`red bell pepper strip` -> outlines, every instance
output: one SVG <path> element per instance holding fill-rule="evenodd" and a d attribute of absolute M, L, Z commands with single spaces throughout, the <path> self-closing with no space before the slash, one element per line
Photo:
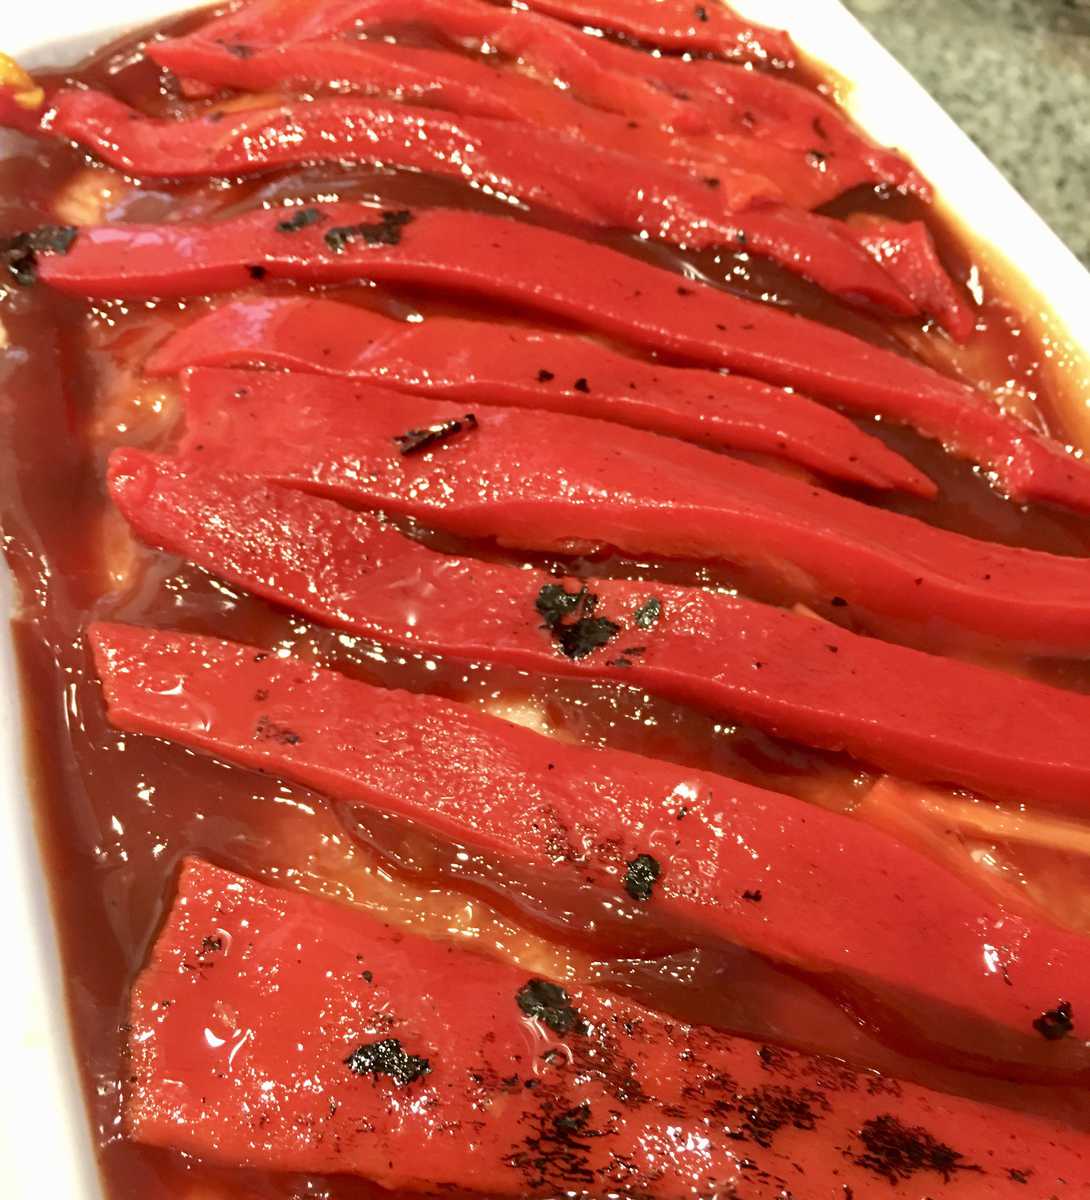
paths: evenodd
<path fill-rule="evenodd" d="M 197 76 L 203 87 L 213 84 L 261 92 L 360 93 L 425 104 L 464 116 L 480 116 L 529 124 L 626 154 L 681 166 L 705 177 L 741 175 L 756 177 L 769 173 L 792 176 L 798 165 L 782 146 L 762 147 L 752 139 L 735 137 L 719 143 L 713 135 L 681 139 L 657 123 L 629 121 L 621 115 L 583 105 L 567 92 L 490 64 L 490 59 L 380 40 L 330 40 L 287 44 L 255 50 L 242 60 L 218 44 L 184 44 L 183 51 L 188 73 L 182 84 L 191 93 Z M 782 189 L 765 179 L 763 195 L 767 200 L 783 200 Z"/>
<path fill-rule="evenodd" d="M 639 120 L 614 110 L 591 107 L 551 83 L 489 65 L 489 60 L 383 41 L 305 41 L 255 50 L 242 60 L 220 45 L 187 45 L 172 59 L 180 70 L 183 61 L 190 72 L 181 79 L 182 92 L 195 99 L 215 94 L 215 84 L 259 91 L 357 92 L 425 102 L 460 113 L 536 124 L 599 145 L 683 167 L 705 178 L 740 172 L 764 179 L 768 196 L 782 199 L 787 191 L 797 205 L 811 209 L 872 178 L 876 172 L 868 164 L 879 152 L 869 152 L 862 166 L 855 156 L 834 157 L 812 130 L 804 152 L 770 137 L 755 137 L 748 129 L 714 129 L 692 118 L 691 104 L 635 84 L 641 99 Z M 670 129 L 670 119 L 693 130 L 683 134 Z"/>
<path fill-rule="evenodd" d="M 546 0 L 526 0 L 529 9 L 581 27 L 591 26 L 630 37 L 650 46 L 665 50 L 707 53 L 748 62 L 775 60 L 785 65 L 792 65 L 795 58 L 794 45 L 786 32 L 754 25 L 741 20 L 718 0 L 706 5 L 691 3 L 687 0 Z"/>
<path fill-rule="evenodd" d="M 55 101 L 54 130 L 86 146 L 107 163 L 133 174 L 158 177 L 231 176 L 318 161 L 364 161 L 445 176 L 600 226 L 620 228 L 695 249 L 736 244 L 773 260 L 852 302 L 867 301 L 905 317 L 921 310 L 852 233 L 850 228 L 826 217 L 795 210 L 745 212 L 767 193 L 763 180 L 737 174 L 702 181 L 681 170 L 614 153 L 530 125 L 475 117 L 453 118 L 437 110 L 356 99 L 322 99 L 177 121 L 146 118 L 106 95 L 86 90 L 63 92 Z"/>
<path fill-rule="evenodd" d="M 173 375 L 192 366 L 279 366 L 326 375 L 363 379 L 397 390 L 470 403 L 539 409 L 595 417 L 727 449 L 759 453 L 794 462 L 811 470 L 866 486 L 932 496 L 936 487 L 912 465 L 835 412 L 794 393 L 739 376 L 655 365 L 612 351 L 598 342 L 575 335 L 451 318 L 430 318 L 422 324 L 399 323 L 371 310 L 310 296 L 298 297 L 246 297 L 213 310 L 170 338 L 144 365 L 148 375 Z"/>
<path fill-rule="evenodd" d="M 412 23 L 428 25 L 458 46 L 470 45 L 503 55 L 550 86 L 561 80 L 582 102 L 686 136 L 720 132 L 734 139 L 724 145 L 748 162 L 747 141 L 766 140 L 798 152 L 782 162 L 780 181 L 790 188 L 793 202 L 813 208 L 860 184 L 885 182 L 930 196 L 928 186 L 899 155 L 872 145 L 832 106 L 804 88 L 767 75 L 755 82 L 750 71 L 717 63 L 689 63 L 656 57 L 585 34 L 534 14 L 470 0 L 418 0 L 411 12 Z M 265 0 L 201 27 L 185 37 L 151 44 L 147 51 L 157 62 L 178 74 L 228 86 L 247 86 L 245 61 L 287 46 L 293 72 L 316 82 L 342 80 L 322 73 L 323 51 L 308 68 L 306 46 L 344 35 L 357 37 L 362 27 L 404 24 L 409 16 L 400 0 L 347 0 L 319 5 L 294 4 L 291 0 Z M 226 70 L 229 57 L 240 67 L 235 78 Z"/>
<path fill-rule="evenodd" d="M 309 376 L 207 369 L 185 377 L 186 432 L 180 451 L 196 465 L 237 472 L 405 516 L 468 538 L 494 538 L 511 547 L 556 552 L 611 546 L 630 555 L 746 563 L 808 597 L 836 595 L 879 619 L 917 624 L 921 621 L 1022 646 L 1090 652 L 1090 560 L 1007 547 L 976 540 L 840 496 L 766 469 L 656 435 L 586 418 L 498 408 L 467 421 L 461 408 L 348 381 Z M 410 431 L 440 430 L 435 451 L 425 454 L 403 454 Z"/>
<path fill-rule="evenodd" d="M 930 314 L 959 342 L 965 343 L 972 334 L 975 322 L 970 308 L 941 263 L 931 233 L 922 222 L 897 222 L 861 214 L 852 217 L 848 225 L 838 227 L 850 231 L 853 245 L 864 244 L 922 312 Z"/>
<path fill-rule="evenodd" d="M 1058 1124 L 853 1071 L 842 1063 L 776 1049 L 664 1017 L 628 999 L 537 978 L 519 968 L 389 926 L 356 909 L 258 882 L 190 858 L 182 866 L 177 897 L 132 993 L 127 1034 L 132 1069 L 123 1104 L 126 1130 L 135 1140 L 226 1164 L 284 1171 L 363 1175 L 394 1191 L 475 1191 L 495 1196 L 637 1196 L 665 1200 L 714 1195 L 780 1200 L 803 1179 L 813 1196 L 882 1194 L 900 1200 L 926 1195 L 938 1200 L 1046 1200 L 1090 1185 L 1084 1138 Z"/>
<path fill-rule="evenodd" d="M 601 579 L 586 583 L 597 605 L 572 627 L 553 617 L 575 619 L 585 606 L 577 596 L 563 597 L 547 573 L 437 554 L 365 515 L 313 496 L 126 449 L 111 458 L 108 488 L 117 506 L 143 542 L 190 559 L 237 584 L 316 619 L 386 642 L 461 660 L 492 662 L 536 672 L 614 680 L 729 719 L 743 719 L 799 743 L 841 751 L 908 777 L 935 783 L 955 782 L 993 794 L 1084 809 L 1090 797 L 1090 750 L 1082 733 L 1090 720 L 1090 698 L 850 633 L 831 624 L 744 599 L 679 586 Z M 930 587 L 907 587 L 930 613 Z M 417 581 L 409 597 L 405 579 Z"/>
<path fill-rule="evenodd" d="M 1018 501 L 1042 500 L 1090 513 L 1090 468 L 1023 421 L 997 413 L 984 396 L 902 356 L 870 346 L 846 334 L 647 265 L 616 251 L 547 229 L 499 217 L 440 209 L 394 214 L 363 205 L 319 205 L 322 221 L 284 233 L 283 225 L 295 215 L 286 209 L 256 211 L 225 221 L 150 225 L 116 224 L 83 228 L 66 255 L 47 258 L 38 267 L 41 280 L 63 291 L 84 296 L 134 298 L 201 294 L 240 287 L 264 277 L 326 284 L 360 278 L 461 290 L 552 316 L 670 355 L 785 385 L 856 412 L 884 415 L 943 442 L 952 453 L 987 466 L 1003 489 Z"/>
<path fill-rule="evenodd" d="M 1090 1073 L 1090 1048 L 1081 1036 L 1049 1041 L 1032 1024 L 1063 995 L 1076 1017 L 1090 1002 L 1090 974 L 1085 939 L 999 909 L 943 867 L 868 824 L 735 781 L 622 752 L 570 746 L 437 697 L 378 689 L 292 659 L 269 655 L 249 646 L 181 633 L 99 623 L 90 634 L 112 724 L 125 731 L 169 738 L 189 748 L 315 788 L 342 804 L 360 804 L 410 820 L 458 846 L 499 858 L 534 905 L 554 910 L 553 922 L 573 921 L 573 892 L 591 887 L 596 901 L 640 909 L 672 949 L 710 940 L 740 945 L 813 975 L 894 1046 L 990 1074 L 1084 1077 Z M 585 935 L 616 950 L 616 932 L 596 926 Z M 650 873 L 634 887 L 631 864 L 643 864 Z"/>

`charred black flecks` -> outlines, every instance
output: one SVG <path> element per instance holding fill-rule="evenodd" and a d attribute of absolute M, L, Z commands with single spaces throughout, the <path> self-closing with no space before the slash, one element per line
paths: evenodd
<path fill-rule="evenodd" d="M 599 598 L 584 585 L 575 593 L 570 592 L 561 584 L 547 584 L 539 591 L 535 606 L 562 652 L 571 659 L 579 659 L 608 644 L 620 631 L 620 626 L 607 618 L 593 615 Z"/>
<path fill-rule="evenodd" d="M 1072 1005 L 1067 1001 L 1060 1001 L 1055 1009 L 1046 1010 L 1032 1022 L 1033 1028 L 1047 1040 L 1052 1041 L 1060 1040 L 1073 1031 L 1074 1026 Z"/>
<path fill-rule="evenodd" d="M 477 429 L 479 424 L 475 415 L 470 413 L 462 417 L 439 422 L 423 428 L 409 430 L 394 437 L 394 441 L 402 455 L 406 456 L 417 453 L 446 440 L 463 431 L 469 432 Z"/>
<path fill-rule="evenodd" d="M 531 979 L 518 990 L 515 999 L 519 1008 L 525 1015 L 538 1019 L 561 1037 L 569 1033 L 582 1031 L 585 1027 L 582 1017 L 572 1004 L 569 994 L 560 985 L 540 979 Z"/>
<path fill-rule="evenodd" d="M 0 239 L 0 258 L 7 267 L 9 273 L 15 282 L 23 286 L 28 286 L 36 282 L 38 257 L 43 254 L 67 254 L 78 233 L 77 227 L 47 225 L 31 231 L 16 234 Z"/>
<path fill-rule="evenodd" d="M 342 1061 L 355 1074 L 362 1076 L 370 1075 L 375 1079 L 384 1076 L 401 1086 L 406 1086 L 431 1072 L 429 1059 L 405 1052 L 398 1038 L 389 1038 L 372 1043 L 361 1045 Z"/>
<path fill-rule="evenodd" d="M 327 231 L 324 237 L 325 242 L 329 249 L 335 253 L 341 253 L 353 242 L 359 240 L 368 245 L 398 245 L 401 240 L 403 227 L 414 218 L 409 210 L 387 210 L 382 212 L 380 220 L 373 222 L 362 222 L 356 225 L 335 227 Z"/>
<path fill-rule="evenodd" d="M 291 233 L 299 231 L 319 222 L 324 219 L 324 214 L 317 208 L 310 207 L 295 211 L 289 218 L 279 221 L 276 225 L 276 232 Z"/>
<path fill-rule="evenodd" d="M 654 886 L 661 874 L 661 868 L 656 859 L 646 854 L 641 854 L 628 863 L 624 881 L 625 892 L 635 900 L 643 902 L 651 899 Z"/>

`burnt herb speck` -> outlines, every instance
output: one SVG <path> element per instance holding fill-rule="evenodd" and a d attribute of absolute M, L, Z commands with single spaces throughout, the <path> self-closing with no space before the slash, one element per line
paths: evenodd
<path fill-rule="evenodd" d="M 289 218 L 279 221 L 276 225 L 276 231 L 284 233 L 291 233 L 299 231 L 319 222 L 323 219 L 323 214 L 316 208 L 304 208 L 293 213 Z"/>
<path fill-rule="evenodd" d="M 398 1039 L 388 1038 L 376 1042 L 361 1045 L 342 1061 L 356 1075 L 365 1076 L 369 1075 L 376 1079 L 384 1075 L 400 1086 L 407 1086 L 431 1071 L 429 1059 L 407 1053 Z"/>
<path fill-rule="evenodd" d="M 922 1172 L 937 1174 L 947 1183 L 960 1171 L 980 1172 L 982 1168 L 966 1162 L 962 1154 L 938 1140 L 923 1127 L 907 1126 L 889 1113 L 866 1121 L 857 1134 L 861 1148 L 855 1152 L 845 1151 L 846 1155 L 857 1165 L 883 1178 L 893 1185 L 909 1179 Z"/>
<path fill-rule="evenodd" d="M 534 605 L 560 649 L 569 658 L 580 659 L 603 647 L 620 632 L 620 626 L 607 618 L 593 615 L 598 603 L 598 597 L 583 585 L 577 592 L 571 593 L 561 584 L 548 584 L 541 589 Z"/>
<path fill-rule="evenodd" d="M 342 253 L 351 242 L 359 240 L 368 245 L 398 245 L 401 240 L 403 227 L 413 219 L 410 210 L 387 210 L 382 212 L 380 219 L 374 222 L 363 222 L 350 226 L 341 226 L 330 229 L 326 232 L 324 239 L 329 249 L 335 253 Z"/>
<path fill-rule="evenodd" d="M 635 610 L 634 620 L 637 627 L 643 630 L 650 630 L 657 624 L 661 617 L 662 611 L 662 603 L 657 597 L 651 596 Z"/>
<path fill-rule="evenodd" d="M 585 1027 L 582 1017 L 572 1004 L 569 994 L 560 985 L 540 979 L 531 979 L 519 989 L 515 998 L 519 1009 L 527 1016 L 539 1020 L 558 1035 L 563 1036 L 573 1031 L 581 1032 Z"/>
<path fill-rule="evenodd" d="M 654 886 L 661 874 L 660 864 L 651 855 L 641 854 L 628 863 L 624 879 L 624 887 L 629 896 L 638 901 L 645 902 L 652 898 Z"/>
<path fill-rule="evenodd" d="M 1074 1027 L 1072 1005 L 1067 1001 L 1060 1001 L 1056 1008 L 1045 1011 L 1033 1021 L 1033 1028 L 1047 1040 L 1052 1041 L 1060 1040 L 1073 1031 Z"/>
<path fill-rule="evenodd" d="M 406 456 L 417 453 L 446 440 L 463 431 L 468 432 L 478 429 L 478 421 L 474 414 L 465 414 L 462 418 L 443 421 L 424 428 L 409 430 L 402 434 L 396 435 L 393 440 L 402 455 Z"/>
<path fill-rule="evenodd" d="M 266 715 L 262 715 L 259 719 L 255 728 L 254 737 L 261 741 L 270 741 L 282 745 L 295 745 L 300 743 L 302 739 L 299 734 L 289 728 L 276 724 Z"/>
<path fill-rule="evenodd" d="M 78 232 L 77 227 L 47 225 L 31 231 L 16 234 L 0 239 L 0 258 L 6 266 L 11 277 L 22 286 L 29 286 L 36 281 L 39 255 L 67 254 L 75 240 Z"/>

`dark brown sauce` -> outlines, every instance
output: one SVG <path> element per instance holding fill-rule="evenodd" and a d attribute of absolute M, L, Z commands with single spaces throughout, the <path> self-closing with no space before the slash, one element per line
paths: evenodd
<path fill-rule="evenodd" d="M 521 705 L 577 741 L 632 749 L 734 776 L 850 811 L 863 803 L 874 777 L 864 764 L 803 748 L 619 688 L 530 678 L 518 673 L 390 654 L 361 639 L 343 638 L 227 587 L 192 566 L 134 547 L 105 498 L 102 467 L 114 444 L 163 444 L 172 427 L 171 388 L 139 384 L 139 363 L 151 347 L 205 304 L 82 304 L 33 288 L 11 291 L 0 305 L 9 352 L 0 357 L 1 520 L 21 602 L 15 626 L 42 833 L 44 872 L 51 887 L 67 975 L 69 1004 L 108 1193 L 115 1197 L 348 1198 L 379 1194 L 364 1182 L 218 1170 L 182 1156 L 129 1144 L 117 1131 L 126 993 L 161 919 L 179 857 L 196 852 L 237 870 L 380 909 L 393 920 L 434 929 L 453 922 L 477 931 L 481 946 L 638 994 L 683 1016 L 841 1050 L 847 1056 L 936 1086 L 1090 1126 L 1086 1097 L 1031 1083 L 1015 1086 L 929 1066 L 881 1045 L 808 983 L 746 952 L 680 951 L 652 961 L 634 960 L 626 946 L 611 961 L 591 961 L 574 928 L 545 927 L 553 946 L 538 939 L 534 915 L 497 895 L 489 864 L 452 891 L 451 852 L 416 831 L 361 812 L 342 822 L 324 798 L 147 738 L 118 734 L 108 726 L 81 632 L 93 616 L 206 632 L 291 650 L 373 682 L 426 690 L 480 705 Z M 1078 442 L 1081 430 L 1065 430 L 1060 415 L 1071 407 L 1034 328 L 1021 324 L 1019 298 L 993 282 L 970 242 L 918 201 L 877 189 L 843 197 L 830 212 L 866 211 L 927 220 L 956 279 L 977 272 L 984 299 L 972 345 L 959 352 L 936 330 L 894 325 L 848 308 L 778 268 L 730 253 L 689 255 L 617 234 L 595 234 L 544 213 L 524 214 L 676 270 L 689 270 L 740 295 L 763 298 L 994 387 L 1003 386 L 1047 427 Z M 394 206 L 440 203 L 502 211 L 498 202 L 440 181 L 366 170 L 309 169 L 248 180 L 235 186 L 150 184 L 137 190 L 68 147 L 10 135 L 0 147 L 0 234 L 57 220 L 56 198 L 77 179 L 116 184 L 116 196 L 102 208 L 105 219 L 161 220 L 246 209 L 279 197 L 377 196 Z M 993 540 L 1069 554 L 1090 552 L 1090 523 L 1058 512 L 1020 509 L 995 496 L 977 475 L 910 431 L 867 424 L 941 484 L 942 499 L 933 503 L 865 497 L 941 526 Z M 999 890 L 1041 903 L 1075 928 L 1090 929 L 1081 853 L 1036 850 L 965 833 L 952 846 L 944 828 L 923 824 L 902 829 L 930 852 Z M 136 53 L 146 34 L 114 44 L 66 76 L 104 89 L 148 112 L 163 115 L 184 110 L 174 87 Z M 741 572 L 673 563 L 635 563 L 608 555 L 572 569 L 754 588 Z M 463 300 L 366 287 L 337 290 L 338 298 L 401 315 L 411 310 L 501 316 Z M 1082 663 L 1034 663 L 1004 658 L 998 665 L 1090 691 L 1090 670 Z M 982 845 L 1007 869 L 982 878 L 970 855 Z M 794 77 L 816 86 L 821 73 L 802 65 Z"/>

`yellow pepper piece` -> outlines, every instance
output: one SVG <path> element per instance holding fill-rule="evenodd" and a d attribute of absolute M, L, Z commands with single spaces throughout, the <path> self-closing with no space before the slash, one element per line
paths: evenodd
<path fill-rule="evenodd" d="M 10 56 L 0 53 L 0 90 L 12 90 L 15 103 L 29 111 L 39 107 L 44 103 L 45 97 L 44 90 L 36 84 L 32 77 Z"/>

